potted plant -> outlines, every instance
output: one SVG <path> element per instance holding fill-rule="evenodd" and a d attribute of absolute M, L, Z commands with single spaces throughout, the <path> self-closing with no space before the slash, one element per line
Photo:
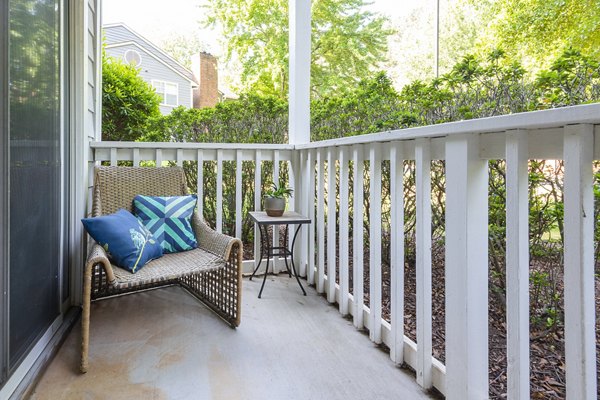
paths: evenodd
<path fill-rule="evenodd" d="M 284 182 L 280 182 L 279 186 L 274 183 L 271 185 L 271 189 L 265 191 L 264 203 L 264 207 L 266 212 L 268 216 L 277 217 L 283 215 L 286 205 L 286 199 L 292 196 L 293 190 L 289 187 L 285 186 Z"/>

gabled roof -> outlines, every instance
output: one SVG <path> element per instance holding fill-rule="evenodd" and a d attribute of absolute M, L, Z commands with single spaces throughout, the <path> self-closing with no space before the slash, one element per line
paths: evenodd
<path fill-rule="evenodd" d="M 155 59 L 171 69 L 175 72 L 191 82 L 193 86 L 197 86 L 197 82 L 194 75 L 191 71 L 161 49 L 145 38 L 123 23 L 103 24 L 103 28 L 107 43 L 107 47 L 117 47 L 134 44 L 153 56 Z M 110 30 L 117 28 L 121 28 L 127 30 L 131 35 L 135 37 L 136 42 L 132 42 L 131 40 L 123 41 L 115 41 L 111 40 Z"/>

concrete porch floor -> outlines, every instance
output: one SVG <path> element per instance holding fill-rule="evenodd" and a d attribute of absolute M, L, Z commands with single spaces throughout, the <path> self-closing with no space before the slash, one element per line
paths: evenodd
<path fill-rule="evenodd" d="M 243 281 L 242 325 L 234 331 L 180 287 L 171 287 L 92 303 L 89 373 L 82 375 L 78 373 L 80 346 L 80 329 L 78 324 L 72 331 L 33 392 L 32 399 L 239 399 L 247 400 L 336 399 L 425 399 L 432 398 L 422 391 L 411 375 L 393 365 L 386 353 L 376 350 L 370 341 L 311 288 L 307 288 L 307 297 L 302 296 L 296 282 L 285 275 L 268 278 L 262 299 L 257 298 L 261 280 Z"/>

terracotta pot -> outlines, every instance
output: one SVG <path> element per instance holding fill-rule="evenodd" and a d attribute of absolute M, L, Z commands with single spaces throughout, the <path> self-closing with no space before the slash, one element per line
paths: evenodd
<path fill-rule="evenodd" d="M 286 204 L 286 199 L 282 198 L 266 197 L 264 199 L 264 207 L 267 215 L 273 217 L 277 217 L 282 216 L 285 210 Z"/>

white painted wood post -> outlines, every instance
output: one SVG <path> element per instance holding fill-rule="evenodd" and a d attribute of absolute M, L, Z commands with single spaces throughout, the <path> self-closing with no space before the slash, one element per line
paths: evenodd
<path fill-rule="evenodd" d="M 280 176 L 280 154 L 278 150 L 273 151 L 273 183 L 279 186 Z M 280 225 L 272 225 L 272 239 L 273 247 L 279 247 L 279 233 Z M 272 265 L 274 274 L 279 274 L 281 265 L 279 261 L 281 259 L 277 256 L 273 257 L 273 261 Z"/>
<path fill-rule="evenodd" d="M 390 357 L 395 364 L 402 364 L 404 361 L 404 265 L 405 261 L 404 248 L 404 188 L 403 183 L 404 161 L 403 147 L 401 143 L 394 143 L 390 148 L 390 180 L 391 202 L 391 297 L 391 333 L 392 337 L 390 347 Z"/>
<path fill-rule="evenodd" d="M 381 289 L 382 275 L 381 256 L 382 232 L 381 227 L 382 201 L 381 190 L 382 186 L 381 163 L 381 148 L 379 143 L 374 143 L 369 146 L 369 151 L 370 195 L 370 228 L 369 269 L 370 273 L 369 296 L 370 320 L 369 335 L 371 340 L 376 343 L 381 343 L 382 287 Z"/>
<path fill-rule="evenodd" d="M 202 150 L 198 150 L 197 153 L 197 197 L 198 195 L 197 204 L 197 211 L 202 220 L 204 220 L 203 209 L 204 192 L 203 190 L 204 186 L 203 177 L 204 155 Z"/>
<path fill-rule="evenodd" d="M 564 127 L 564 163 L 565 169 L 564 190 L 564 278 L 565 334 L 566 376 L 567 399 L 588 400 L 596 399 L 597 373 L 595 335 L 594 248 L 594 215 L 593 172 L 592 168 L 594 141 L 594 126 L 581 124 Z"/>
<path fill-rule="evenodd" d="M 508 383 L 507 394 L 509 400 L 530 400 L 529 311 L 529 245 L 528 174 L 528 145 L 527 130 L 514 130 L 506 133 L 506 300 L 507 322 L 507 360 L 508 368 L 507 373 Z"/>
<path fill-rule="evenodd" d="M 138 167 L 140 164 L 140 149 L 138 148 L 134 148 L 133 151 L 133 165 L 134 167 Z"/>
<path fill-rule="evenodd" d="M 310 142 L 310 80 L 311 46 L 311 0 L 289 0 L 289 144 L 301 144 Z"/>
<path fill-rule="evenodd" d="M 339 197 L 340 201 L 339 216 L 339 269 L 340 273 L 339 280 L 340 299 L 339 304 L 339 311 L 344 316 L 348 314 L 349 288 L 349 220 L 349 209 L 348 205 L 349 201 L 348 184 L 349 178 L 348 155 L 346 147 L 341 147 L 339 152 L 340 174 L 340 192 Z"/>
<path fill-rule="evenodd" d="M 262 157 L 261 150 L 257 149 L 255 153 L 255 165 L 254 188 L 254 211 L 261 211 L 262 183 Z M 260 261 L 260 251 L 261 241 L 259 229 L 258 224 L 254 223 L 254 268 L 256 268 Z"/>
<path fill-rule="evenodd" d="M 445 269 L 446 289 L 446 396 L 447 400 L 476 400 L 485 399 L 489 397 L 488 380 L 488 227 L 488 173 L 487 162 L 479 157 L 479 138 L 474 135 L 455 135 L 447 138 L 445 150 L 447 178 L 446 183 L 446 259 Z"/>
<path fill-rule="evenodd" d="M 308 241 L 308 264 L 307 281 L 309 285 L 314 285 L 315 281 L 315 222 L 316 224 L 315 215 L 315 154 L 313 150 L 309 150 L 307 155 L 308 179 L 308 199 L 307 203 L 308 207 L 308 216 L 312 222 L 307 228 L 309 230 Z"/>
<path fill-rule="evenodd" d="M 162 165 L 163 160 L 162 153 L 162 149 L 156 149 L 155 152 L 155 166 L 157 167 L 161 167 Z"/>
<path fill-rule="evenodd" d="M 182 150 L 181 148 L 176 150 L 176 165 L 180 167 L 184 166 L 183 165 L 183 148 Z"/>
<path fill-rule="evenodd" d="M 415 150 L 416 178 L 416 271 L 417 357 L 416 380 L 425 389 L 430 389 L 432 385 L 432 293 L 431 270 L 431 156 L 430 139 L 417 139 Z"/>
<path fill-rule="evenodd" d="M 321 150 L 317 150 L 317 221 L 316 225 L 318 242 L 318 251 L 317 274 L 316 289 L 318 293 L 324 293 L 324 281 L 325 259 L 325 236 L 324 197 L 324 165 L 323 154 Z"/>
<path fill-rule="evenodd" d="M 328 170 L 327 181 L 328 185 L 327 192 L 327 263 L 327 298 L 330 303 L 334 303 L 336 300 L 335 286 L 336 276 L 336 204 L 336 163 L 332 148 L 327 149 L 327 160 Z"/>
<path fill-rule="evenodd" d="M 353 308 L 353 320 L 354 326 L 358 329 L 362 329 L 364 325 L 363 317 L 364 299 L 363 266 L 363 247 L 364 236 L 363 221 L 363 217 L 364 209 L 363 205 L 364 195 L 364 170 L 363 149 L 362 145 L 354 145 L 352 151 L 353 159 Z"/>
<path fill-rule="evenodd" d="M 218 148 L 217 153 L 217 160 L 216 183 L 216 188 L 217 192 L 216 197 L 217 201 L 216 208 L 216 231 L 222 234 L 223 205 L 223 186 L 222 182 L 223 176 L 223 150 Z"/>
<path fill-rule="evenodd" d="M 242 163 L 243 163 L 241 150 L 236 150 L 236 187 L 235 196 L 236 202 L 235 225 L 236 227 L 235 234 L 238 239 L 242 239 L 242 201 L 243 203 L 242 194 Z"/>
<path fill-rule="evenodd" d="M 309 202 L 308 195 L 308 170 L 307 161 L 308 151 L 304 151 L 296 150 L 295 161 L 294 174 L 297 178 L 295 181 L 296 206 L 295 210 L 308 217 L 308 206 Z M 300 261 L 296 264 L 298 274 L 302 276 L 306 276 L 307 272 L 308 246 L 308 233 L 311 225 L 308 225 L 303 227 L 299 225 L 294 228 L 300 229 L 297 237 L 298 247 L 294 253 Z M 289 240 L 291 249 L 293 236 Z"/>

